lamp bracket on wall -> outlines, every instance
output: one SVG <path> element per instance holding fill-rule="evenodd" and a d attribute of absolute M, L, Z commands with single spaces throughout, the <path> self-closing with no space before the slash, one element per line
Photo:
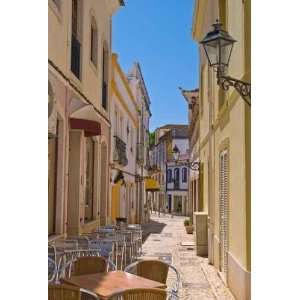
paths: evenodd
<path fill-rule="evenodd" d="M 195 162 L 189 162 L 175 161 L 175 165 L 185 166 L 189 168 L 194 171 L 198 171 L 200 170 L 200 166 L 201 162 L 193 161 Z"/>
<path fill-rule="evenodd" d="M 227 91 L 229 88 L 231 86 L 235 88 L 246 103 L 250 106 L 251 106 L 251 84 L 234 78 L 229 76 L 221 75 L 218 71 L 217 74 L 217 83 L 223 90 Z"/>

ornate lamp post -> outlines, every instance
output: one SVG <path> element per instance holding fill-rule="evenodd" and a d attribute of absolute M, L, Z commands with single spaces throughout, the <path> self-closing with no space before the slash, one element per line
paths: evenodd
<path fill-rule="evenodd" d="M 230 86 L 234 87 L 249 106 L 251 106 L 250 100 L 251 98 L 251 84 L 225 75 L 227 67 L 228 67 L 233 47 L 236 40 L 231 37 L 228 32 L 222 29 L 222 24 L 216 19 L 216 23 L 212 25 L 214 29 L 206 34 L 205 38 L 200 42 L 203 45 L 210 67 L 213 67 L 217 74 L 217 82 L 220 87 L 225 90 L 228 90 Z"/>
<path fill-rule="evenodd" d="M 191 170 L 198 171 L 200 170 L 200 162 L 184 162 L 180 161 L 181 164 L 190 168 Z M 180 151 L 176 144 L 175 145 L 172 152 L 176 165 L 179 161 Z"/>

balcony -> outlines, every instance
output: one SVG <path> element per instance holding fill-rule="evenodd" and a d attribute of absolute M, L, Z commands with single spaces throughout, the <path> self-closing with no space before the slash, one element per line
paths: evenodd
<path fill-rule="evenodd" d="M 137 143 L 137 162 L 139 165 L 143 165 L 144 161 L 144 144 L 142 143 Z"/>
<path fill-rule="evenodd" d="M 71 70 L 74 75 L 79 79 L 80 79 L 80 63 L 81 49 L 81 45 L 80 43 L 74 35 L 72 35 L 71 55 Z"/>
<path fill-rule="evenodd" d="M 114 161 L 123 166 L 126 166 L 128 163 L 128 161 L 126 153 L 126 143 L 121 140 L 118 136 L 114 136 L 115 144 L 113 158 Z"/>

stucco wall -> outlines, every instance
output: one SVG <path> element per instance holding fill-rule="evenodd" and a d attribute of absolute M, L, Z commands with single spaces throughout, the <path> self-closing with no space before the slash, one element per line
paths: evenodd
<path fill-rule="evenodd" d="M 208 203 L 209 221 L 209 231 L 213 233 L 213 239 L 209 236 L 209 259 L 218 269 L 220 264 L 219 249 L 220 245 L 219 226 L 220 221 L 219 214 L 219 173 L 220 151 L 226 148 L 229 152 L 229 243 L 227 283 L 237 299 L 250 299 L 250 270 L 250 250 L 249 207 L 250 195 L 250 166 L 249 162 L 250 156 L 250 124 L 249 119 L 250 111 L 243 100 L 233 88 L 225 92 L 224 105 L 220 107 L 219 100 L 219 88 L 216 82 L 216 74 L 207 65 L 207 59 L 202 48 L 200 54 L 202 64 L 200 68 L 202 72 L 200 80 L 200 95 L 202 100 L 203 114 L 200 113 L 200 159 L 204 164 L 204 201 Z M 245 61 L 251 59 L 244 54 L 250 53 L 250 49 L 244 49 L 249 43 L 250 37 L 246 37 L 245 32 L 251 31 L 244 27 L 251 23 L 244 23 L 244 14 L 250 6 L 250 1 L 229 0 L 225 2 L 224 6 L 227 10 L 227 30 L 237 41 L 234 46 L 228 71 L 229 75 L 242 80 L 248 70 L 244 69 L 250 64 Z M 219 16 L 219 0 L 196 0 L 193 24 L 193 38 L 197 41 L 201 40 L 207 32 L 211 30 L 211 26 Z M 209 159 L 211 159 L 210 166 L 208 169 Z"/>

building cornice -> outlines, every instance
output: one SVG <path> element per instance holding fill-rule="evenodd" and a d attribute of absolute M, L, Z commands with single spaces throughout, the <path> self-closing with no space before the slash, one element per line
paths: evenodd
<path fill-rule="evenodd" d="M 126 103 L 126 102 L 121 94 L 118 89 L 114 80 L 113 78 L 111 81 L 111 85 L 112 91 L 116 96 L 121 104 L 123 108 L 126 112 L 130 118 L 133 122 L 136 128 L 138 128 L 138 120 L 134 117 L 132 113 L 129 109 Z"/>
<path fill-rule="evenodd" d="M 137 110 L 138 110 L 138 105 L 134 97 L 128 81 L 127 78 L 123 72 L 118 62 L 118 59 L 117 54 L 113 53 L 112 56 L 112 63 L 115 68 L 120 76 L 123 83 L 134 105 Z"/>

